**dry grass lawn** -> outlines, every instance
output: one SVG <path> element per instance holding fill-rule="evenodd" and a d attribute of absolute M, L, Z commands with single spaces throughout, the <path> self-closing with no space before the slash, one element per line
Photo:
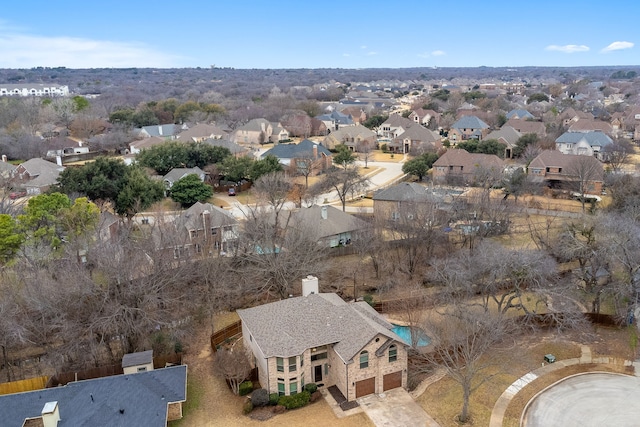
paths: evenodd
<path fill-rule="evenodd" d="M 596 334 L 580 335 L 576 333 L 564 337 L 551 332 L 537 333 L 519 338 L 494 349 L 488 356 L 495 363 L 485 372 L 490 375 L 494 375 L 490 380 L 479 387 L 471 396 L 470 408 L 473 420 L 473 426 L 487 426 L 494 406 L 498 398 L 514 381 L 530 371 L 540 367 L 545 354 L 552 353 L 560 360 L 580 357 L 580 344 L 589 344 L 594 357 L 604 354 L 620 358 L 629 357 L 628 334 L 626 330 L 599 328 Z M 447 377 L 430 386 L 417 401 L 442 427 L 459 427 L 455 420 L 462 406 L 462 394 L 459 384 Z M 518 426 L 521 413 L 530 398 L 547 386 L 566 376 L 579 372 L 586 372 L 596 370 L 614 370 L 620 372 L 624 369 L 603 365 L 581 365 L 564 369 L 542 377 L 523 389 L 512 402 L 505 415 L 504 426 Z"/>
<path fill-rule="evenodd" d="M 188 377 L 187 400 L 183 408 L 183 419 L 168 423 L 169 427 L 214 427 L 259 426 L 266 427 L 289 426 L 303 426 L 321 423 L 327 425 L 342 427 L 373 427 L 374 425 L 364 413 L 340 419 L 336 418 L 332 410 L 324 399 L 300 409 L 289 411 L 265 421 L 254 420 L 243 414 L 242 407 L 247 398 L 233 395 L 224 380 L 214 375 L 212 370 L 213 356 L 209 341 L 209 327 L 202 325 L 187 349 L 184 360 L 188 367 Z M 216 331 L 238 320 L 236 313 L 228 313 L 215 316 Z"/>

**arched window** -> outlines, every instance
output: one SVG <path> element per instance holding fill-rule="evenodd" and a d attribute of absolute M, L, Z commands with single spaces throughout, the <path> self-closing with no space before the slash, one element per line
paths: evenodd
<path fill-rule="evenodd" d="M 366 368 L 368 367 L 369 357 L 368 352 L 366 351 L 362 351 L 360 354 L 360 367 L 361 369 Z"/>
<path fill-rule="evenodd" d="M 394 344 L 392 344 L 389 348 L 389 362 L 395 362 L 397 359 L 397 346 Z"/>

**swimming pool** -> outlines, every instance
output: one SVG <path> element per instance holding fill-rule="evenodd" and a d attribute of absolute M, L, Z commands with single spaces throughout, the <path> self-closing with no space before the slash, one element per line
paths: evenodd
<path fill-rule="evenodd" d="M 404 326 L 393 324 L 392 331 L 402 338 L 403 341 L 410 345 L 412 344 L 411 335 L 411 331 L 409 326 Z M 419 335 L 417 346 L 422 347 L 429 345 L 431 343 L 431 339 L 422 331 L 418 331 Z"/>

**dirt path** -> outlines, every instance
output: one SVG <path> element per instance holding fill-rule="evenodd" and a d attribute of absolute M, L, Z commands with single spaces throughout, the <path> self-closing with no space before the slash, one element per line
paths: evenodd
<path fill-rule="evenodd" d="M 207 327 L 202 327 L 189 346 L 184 359 L 188 367 L 188 400 L 185 405 L 184 418 L 177 422 L 170 423 L 168 427 L 221 427 L 250 426 L 273 427 L 285 425 L 290 426 L 306 426 L 316 424 L 328 425 L 340 427 L 370 427 L 374 425 L 364 413 L 358 414 L 346 418 L 338 419 L 324 399 L 303 408 L 278 415 L 266 421 L 256 421 L 249 418 L 242 413 L 242 404 L 246 398 L 233 395 L 226 385 L 223 380 L 213 375 L 211 366 L 213 357 L 208 338 Z"/>

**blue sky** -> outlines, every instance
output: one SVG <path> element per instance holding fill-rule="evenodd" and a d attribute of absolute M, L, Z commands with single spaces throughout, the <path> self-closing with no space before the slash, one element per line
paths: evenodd
<path fill-rule="evenodd" d="M 613 4 L 584 0 L 541 0 L 534 2 L 496 0 L 488 2 L 475 0 L 399 2 L 375 0 L 325 0 L 321 2 L 280 0 L 183 0 L 169 3 L 115 0 L 95 3 L 76 0 L 8 1 L 0 11 L 0 68 L 28 68 L 36 66 L 79 68 L 172 67 L 301 68 L 431 67 L 640 65 L 640 32 L 632 22 L 640 13 L 640 1 L 621 0 Z"/>

